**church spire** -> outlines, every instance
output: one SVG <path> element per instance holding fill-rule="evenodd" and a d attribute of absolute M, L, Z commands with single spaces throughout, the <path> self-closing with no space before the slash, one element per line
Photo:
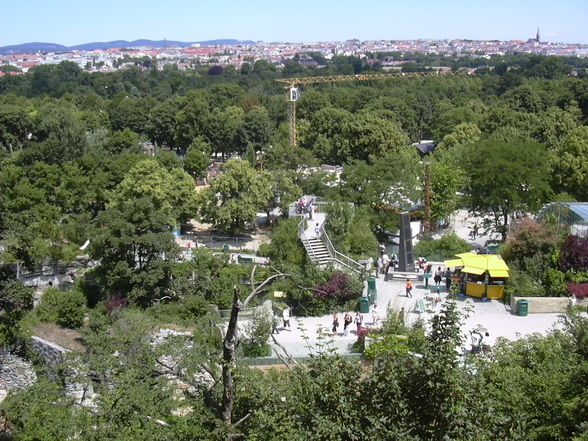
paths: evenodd
<path fill-rule="evenodd" d="M 536 38 L 536 42 L 539 43 L 540 43 L 540 37 L 539 26 L 537 29 Z"/>

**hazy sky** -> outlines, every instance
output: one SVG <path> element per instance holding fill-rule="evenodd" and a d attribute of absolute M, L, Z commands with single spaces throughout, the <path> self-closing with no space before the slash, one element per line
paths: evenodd
<path fill-rule="evenodd" d="M 362 40 L 389 39 L 440 39 L 465 38 L 474 39 L 525 40 L 533 36 L 539 26 L 542 40 L 576 43 L 588 43 L 588 0 L 484 0 L 354 0 L 303 0 L 293 1 L 243 0 L 237 1 L 187 0 L 0 0 L 0 46 L 30 42 L 48 42 L 70 45 L 96 41 L 133 40 L 141 38 L 192 41 L 226 38 L 272 41 L 295 42 L 330 41 L 358 38 Z"/>

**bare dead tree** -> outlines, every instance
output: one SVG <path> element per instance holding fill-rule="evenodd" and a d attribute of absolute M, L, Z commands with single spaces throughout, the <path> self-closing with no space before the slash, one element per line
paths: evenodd
<path fill-rule="evenodd" d="M 234 400 L 234 381 L 233 372 L 235 365 L 235 354 L 238 344 L 237 331 L 238 315 L 241 310 L 245 308 L 254 297 L 265 291 L 266 287 L 274 281 L 278 279 L 288 278 L 292 279 L 292 275 L 278 271 L 274 274 L 268 277 L 257 286 L 255 286 L 254 276 L 256 267 L 255 265 L 252 270 L 250 278 L 252 291 L 242 303 L 240 296 L 240 289 L 236 286 L 234 290 L 231 312 L 227 329 L 224 335 L 223 344 L 222 378 L 223 386 L 222 417 L 228 428 L 227 441 L 231 441 L 243 435 L 233 433 L 235 428 L 251 416 L 251 412 L 246 415 L 235 423 L 232 424 Z M 297 364 L 281 345 L 278 344 L 292 363 Z M 285 358 L 278 355 L 287 367 L 290 367 Z M 298 286 L 301 289 L 323 292 L 319 290 Z"/>

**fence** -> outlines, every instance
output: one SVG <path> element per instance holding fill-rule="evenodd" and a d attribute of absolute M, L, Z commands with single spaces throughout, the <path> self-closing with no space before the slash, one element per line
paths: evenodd
<path fill-rule="evenodd" d="M 243 358 L 244 363 L 250 366 L 271 366 L 283 364 L 283 361 L 278 358 L 279 357 L 270 356 L 267 357 Z M 338 356 L 344 359 L 349 360 L 360 360 L 364 357 L 362 353 L 350 353 L 346 354 L 338 354 Z M 311 361 L 314 357 L 306 356 L 304 357 L 292 357 L 295 361 L 299 363 L 303 363 Z"/>
<path fill-rule="evenodd" d="M 189 241 L 195 243 L 199 246 L 203 246 L 210 250 L 217 250 L 222 251 L 227 244 L 230 252 L 242 252 L 249 251 L 253 253 L 257 252 L 259 248 L 259 243 L 250 237 L 210 236 L 184 235 L 180 235 L 180 240 Z"/>

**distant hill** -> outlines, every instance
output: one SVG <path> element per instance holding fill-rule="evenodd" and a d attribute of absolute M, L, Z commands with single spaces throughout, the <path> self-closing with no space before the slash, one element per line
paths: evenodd
<path fill-rule="evenodd" d="M 203 46 L 220 45 L 250 45 L 255 43 L 249 40 L 223 39 L 194 42 L 186 42 L 166 40 L 155 41 L 146 39 L 141 39 L 132 41 L 119 40 L 108 42 L 98 42 L 88 43 L 72 46 L 67 46 L 51 43 L 36 42 L 0 47 L 0 55 L 32 53 L 43 52 L 64 52 L 74 50 L 103 50 L 117 48 L 150 47 L 154 48 L 175 47 L 187 47 L 195 44 L 199 44 Z"/>

